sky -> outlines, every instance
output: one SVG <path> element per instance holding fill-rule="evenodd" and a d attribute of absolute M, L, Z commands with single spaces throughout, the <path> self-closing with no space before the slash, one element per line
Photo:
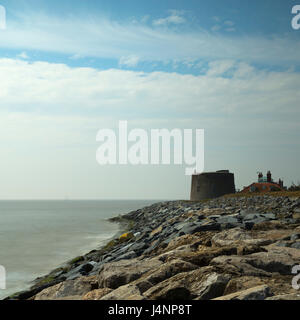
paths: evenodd
<path fill-rule="evenodd" d="M 128 120 L 128 127 L 149 130 L 162 128 L 205 129 L 205 171 L 228 169 L 235 174 L 235 186 L 240 189 L 257 179 L 257 171 L 272 170 L 274 180 L 283 179 L 286 186 L 300 181 L 299 163 L 300 153 L 299 121 L 300 117 L 300 30 L 292 29 L 292 7 L 300 2 L 287 0 L 188 0 L 147 0 L 96 0 L 52 0 L 0 0 L 0 5 L 6 10 L 6 28 L 0 29 L 0 184 L 0 199 L 189 199 L 191 177 L 185 175 L 185 165 L 98 165 L 96 155 L 99 144 L 95 137 L 100 129 L 112 128 L 116 131 L 120 120 Z"/>

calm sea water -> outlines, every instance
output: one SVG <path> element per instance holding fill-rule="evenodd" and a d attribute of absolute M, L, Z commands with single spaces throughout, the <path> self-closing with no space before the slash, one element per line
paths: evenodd
<path fill-rule="evenodd" d="M 85 253 L 102 245 L 118 231 L 118 225 L 109 222 L 105 219 L 149 205 L 157 201 L 128 200 L 100 201 L 69 201 L 0 201 L 0 264 L 6 268 L 6 290 L 0 290 L 0 299 L 20 290 L 26 289 L 36 277 L 46 274 L 68 260 Z"/>

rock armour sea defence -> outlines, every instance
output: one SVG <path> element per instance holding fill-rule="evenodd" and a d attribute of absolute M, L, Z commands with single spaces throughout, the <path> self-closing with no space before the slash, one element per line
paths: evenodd
<path fill-rule="evenodd" d="M 224 197 L 204 202 L 176 201 L 158 203 L 112 219 L 116 222 L 126 222 L 128 227 L 126 234 L 111 241 L 102 248 L 94 250 L 82 257 L 75 258 L 46 276 L 36 279 L 35 284 L 28 290 L 14 295 L 6 299 L 65 300 L 176 300 L 180 299 L 191 300 L 300 300 L 300 291 L 292 288 L 292 268 L 300 263 L 300 197 L 263 195 L 247 197 Z"/>

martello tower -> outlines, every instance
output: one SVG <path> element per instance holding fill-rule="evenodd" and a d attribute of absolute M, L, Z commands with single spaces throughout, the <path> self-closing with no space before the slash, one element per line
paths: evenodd
<path fill-rule="evenodd" d="M 194 174 L 192 177 L 191 190 L 190 201 L 196 201 L 206 199 L 216 198 L 221 196 L 225 194 L 235 193 L 234 174 L 229 172 L 229 170 L 221 170 L 214 172 L 210 172 L 198 174 Z"/>

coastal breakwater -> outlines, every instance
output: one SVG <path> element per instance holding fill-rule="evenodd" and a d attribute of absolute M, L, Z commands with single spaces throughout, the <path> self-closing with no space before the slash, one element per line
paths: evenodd
<path fill-rule="evenodd" d="M 31 288 L 7 298 L 17 300 L 183 300 L 300 300 L 300 295 L 293 271 L 300 263 L 300 194 L 277 195 L 273 194 L 243 196 L 233 195 L 206 201 L 193 202 L 189 201 L 177 201 L 161 202 L 117 217 L 110 220 L 122 224 L 123 233 L 99 249 L 94 250 L 83 256 L 76 258 L 45 276 L 37 279 Z"/>

